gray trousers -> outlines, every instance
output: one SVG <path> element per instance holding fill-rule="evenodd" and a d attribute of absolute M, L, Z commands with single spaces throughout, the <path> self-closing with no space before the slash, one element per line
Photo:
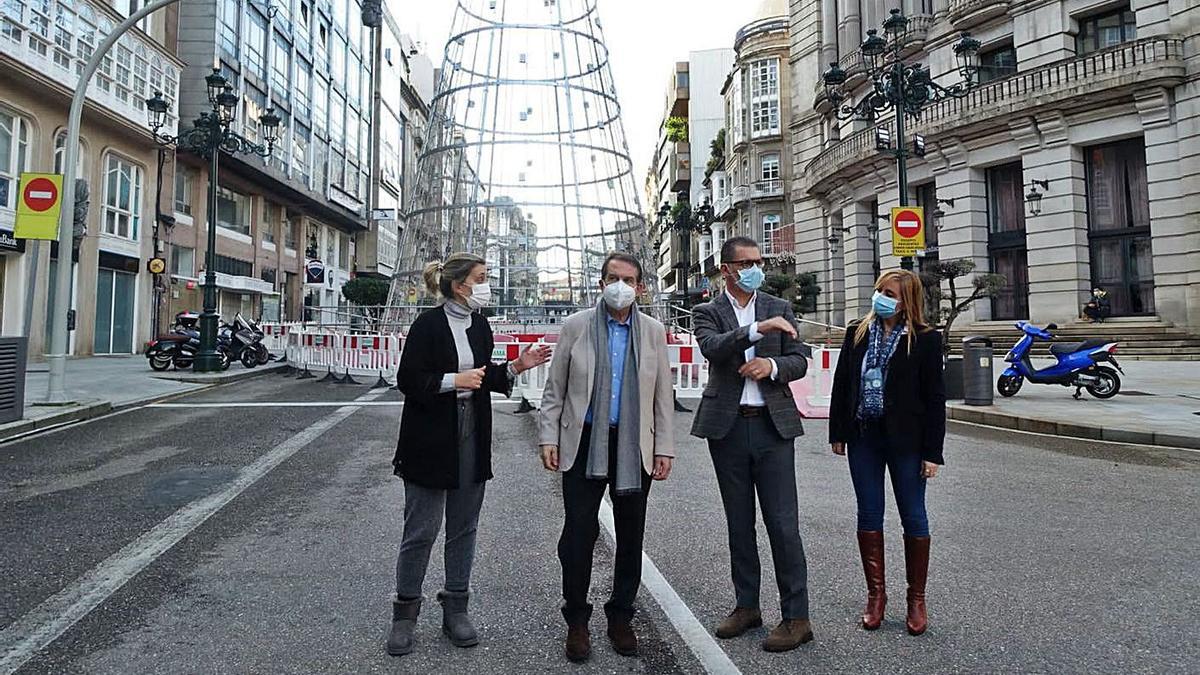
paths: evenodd
<path fill-rule="evenodd" d="M 799 530 L 794 441 L 780 436 L 765 412 L 757 417 L 738 417 L 728 435 L 724 439 L 708 441 L 726 516 L 733 582 L 738 607 L 759 608 L 761 569 L 756 534 L 756 492 L 769 538 L 784 619 L 805 619 L 809 617 L 806 559 Z"/>
<path fill-rule="evenodd" d="M 397 563 L 396 576 L 397 596 L 402 599 L 415 599 L 422 596 L 423 583 L 432 549 L 442 527 L 443 512 L 445 517 L 445 590 L 452 592 L 468 592 L 476 544 L 477 525 L 487 483 L 475 483 L 475 412 L 469 399 L 459 400 L 458 446 L 459 450 L 459 488 L 452 490 L 430 489 L 405 480 L 404 528 Z"/>

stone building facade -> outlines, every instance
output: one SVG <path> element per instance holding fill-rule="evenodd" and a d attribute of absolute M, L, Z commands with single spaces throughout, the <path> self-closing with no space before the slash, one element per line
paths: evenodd
<path fill-rule="evenodd" d="M 1071 322 L 1094 286 L 1108 291 L 1114 315 L 1200 331 L 1200 7 L 1189 0 L 1132 0 L 1123 4 L 1088 0 L 904 0 L 899 6 L 911 20 L 905 48 L 910 60 L 927 64 L 936 82 L 949 86 L 960 79 L 952 46 L 966 30 L 982 42 L 980 70 L 968 96 L 930 104 L 909 126 L 926 138 L 927 155 L 909 160 L 908 198 L 928 213 L 929 249 L 916 260 L 970 258 L 979 271 L 1005 274 L 1010 284 L 995 301 L 976 303 L 970 321 Z M 835 325 L 860 316 L 868 309 L 872 281 L 879 270 L 898 267 L 884 216 L 899 200 L 894 159 L 875 150 L 875 126 L 893 123 L 838 122 L 830 116 L 820 77 L 829 63 L 840 62 L 861 95 L 865 78 L 854 72 L 864 31 L 879 26 L 890 6 L 868 0 L 826 0 L 791 3 L 793 100 L 798 119 L 792 129 L 794 169 L 799 179 L 792 195 L 801 267 L 821 268 L 821 316 Z"/>

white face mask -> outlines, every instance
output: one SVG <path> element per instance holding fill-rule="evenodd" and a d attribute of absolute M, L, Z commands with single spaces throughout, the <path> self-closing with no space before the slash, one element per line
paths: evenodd
<path fill-rule="evenodd" d="M 472 294 L 466 297 L 467 305 L 474 311 L 478 311 L 491 305 L 492 301 L 492 295 L 489 282 L 482 282 L 471 287 Z"/>
<path fill-rule="evenodd" d="M 628 308 L 634 303 L 636 296 L 636 290 L 621 280 L 607 285 L 603 288 L 603 297 L 606 303 L 610 308 L 618 311 L 622 311 Z"/>

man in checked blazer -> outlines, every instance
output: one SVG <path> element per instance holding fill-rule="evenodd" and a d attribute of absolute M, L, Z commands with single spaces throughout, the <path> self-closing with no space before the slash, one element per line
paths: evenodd
<path fill-rule="evenodd" d="M 813 639 L 808 610 L 807 566 L 799 529 L 794 440 L 804 432 L 789 383 L 806 375 L 808 349 L 799 341 L 790 302 L 757 291 L 764 278 L 761 252 L 755 240 L 736 236 L 722 245 L 720 267 L 726 289 L 712 301 L 694 308 L 693 329 L 701 351 L 709 362 L 709 379 L 690 433 L 708 441 L 726 515 L 736 607 L 717 629 L 716 636 L 729 640 L 763 624 L 759 601 L 761 569 L 756 538 L 756 491 L 771 545 L 783 619 L 762 644 L 765 651 L 785 652 Z"/>

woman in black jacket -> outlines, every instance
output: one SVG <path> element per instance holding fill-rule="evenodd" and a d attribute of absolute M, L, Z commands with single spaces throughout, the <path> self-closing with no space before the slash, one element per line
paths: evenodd
<path fill-rule="evenodd" d="M 882 274 L 876 285 L 872 309 L 865 318 L 848 330 L 835 373 L 829 422 L 832 451 L 838 455 L 847 455 L 858 506 L 858 542 L 869 595 L 861 624 L 870 631 L 880 627 L 886 603 L 883 526 L 885 469 L 889 472 L 903 527 L 907 581 L 907 627 L 910 634 L 921 635 L 928 626 L 925 598 L 930 542 L 925 500 L 926 480 L 936 477 L 942 458 L 946 414 L 941 335 L 924 323 L 924 294 L 920 279 L 911 271 L 897 270 Z"/>
<path fill-rule="evenodd" d="M 422 587 L 431 551 L 445 517 L 445 588 L 437 596 L 443 607 L 443 630 L 457 647 L 478 645 L 479 637 L 466 614 L 477 524 L 487 480 L 491 479 L 491 392 L 511 394 L 514 376 L 549 360 L 549 347 L 527 348 L 516 361 L 498 365 L 491 362 L 494 343 L 489 323 L 478 311 L 489 305 L 491 295 L 484 258 L 459 252 L 442 263 L 430 263 L 425 270 L 425 283 L 431 293 L 443 297 L 442 304 L 419 315 L 408 332 L 398 371 L 398 386 L 405 398 L 394 465 L 396 474 L 403 478 L 405 489 L 404 530 L 397 563 L 397 592 L 393 604 L 393 620 L 386 650 L 394 656 L 412 652 L 413 632 L 422 602 Z"/>

